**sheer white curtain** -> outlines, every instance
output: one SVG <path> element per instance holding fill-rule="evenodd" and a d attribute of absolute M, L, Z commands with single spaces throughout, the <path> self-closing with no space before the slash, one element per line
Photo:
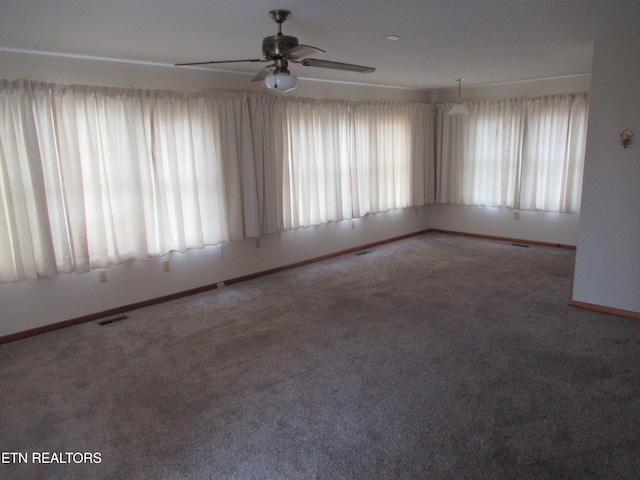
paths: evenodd
<path fill-rule="evenodd" d="M 452 103 L 438 106 L 437 202 L 550 211 L 555 212 L 579 212 L 587 126 L 588 100 L 586 94 L 567 94 L 528 99 L 512 99 L 469 102 L 470 114 L 448 116 Z"/>
<path fill-rule="evenodd" d="M 180 251 L 291 228 L 362 216 L 370 213 L 432 202 L 434 106 L 419 104 L 375 103 L 301 99 L 242 94 L 185 94 L 177 92 L 59 85 L 25 81 L 3 81 L 0 88 L 0 281 L 12 281 L 64 272 L 85 272 L 93 268 Z"/>
<path fill-rule="evenodd" d="M 506 100 L 472 102 L 468 103 L 470 115 L 447 115 L 452 104 L 441 105 L 438 109 L 440 147 L 439 152 L 437 201 L 443 203 L 459 203 L 471 205 L 514 207 L 517 201 L 517 189 L 522 140 L 525 115 L 525 105 L 523 99 L 504 99 Z"/>
<path fill-rule="evenodd" d="M 366 214 L 428 203 L 433 198 L 433 134 L 435 106 L 419 104 L 351 102 L 334 100 L 316 100 L 288 98 L 286 102 L 284 208 L 285 228 L 293 228 L 364 216 Z"/>
<path fill-rule="evenodd" d="M 371 104 L 359 103 L 353 107 L 354 116 L 356 156 L 363 180 L 361 185 L 363 209 L 363 213 L 376 212 L 425 204 L 431 199 L 433 176 L 433 145 L 434 107 L 430 105 L 394 103 L 375 103 Z"/>
<path fill-rule="evenodd" d="M 522 175 L 520 208 L 528 210 L 539 210 L 565 212 L 579 212 L 584 164 L 588 110 L 587 94 L 560 95 L 535 99 L 528 102 L 526 139 L 522 162 Z"/>
<path fill-rule="evenodd" d="M 51 275 L 57 271 L 53 247 L 53 234 L 49 227 L 49 214 L 45 197 L 45 176 L 51 176 L 48 166 L 40 161 L 40 145 L 38 141 L 36 121 L 31 111 L 40 103 L 47 102 L 46 95 L 31 95 L 25 90 L 4 82 L 0 99 L 0 215 L 0 281 L 10 281 L 23 278 L 35 278 L 38 274 Z M 42 143 L 55 149 L 55 144 L 50 136 L 43 136 Z M 50 194 L 62 199 L 60 192 L 54 183 Z"/>
<path fill-rule="evenodd" d="M 350 109 L 346 102 L 308 99 L 286 99 L 284 186 L 284 216 L 285 228 L 316 225 L 333 221 L 353 218 L 352 189 L 352 174 L 357 175 L 357 167 L 353 165 L 355 149 Z"/>
<path fill-rule="evenodd" d="M 24 81 L 3 82 L 0 88 L 0 185 L 2 189 L 0 209 L 0 281 L 11 281 L 63 272 L 84 272 L 92 268 L 184 250 L 260 233 L 263 226 L 273 229 L 278 223 L 270 206 L 267 213 L 258 195 L 264 195 L 264 173 L 256 170 L 254 138 L 265 138 L 265 134 L 253 135 L 248 102 L 245 95 L 187 95 L 174 92 L 63 86 Z M 277 148 L 271 148 L 261 156 L 262 164 L 272 161 Z"/>
<path fill-rule="evenodd" d="M 257 210 L 259 233 L 273 233 L 284 229 L 283 210 L 283 193 L 284 183 L 283 179 L 284 165 L 284 103 L 276 98 L 259 95 L 249 95 L 248 99 L 250 115 L 251 133 L 255 177 L 255 185 L 258 209 Z"/>

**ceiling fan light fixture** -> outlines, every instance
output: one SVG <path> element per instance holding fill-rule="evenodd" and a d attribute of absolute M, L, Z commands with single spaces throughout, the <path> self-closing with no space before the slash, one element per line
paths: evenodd
<path fill-rule="evenodd" d="M 265 78 L 265 85 L 270 89 L 281 93 L 285 93 L 295 89 L 297 85 L 297 77 L 287 72 L 281 72 L 277 71 L 270 74 Z"/>
<path fill-rule="evenodd" d="M 456 103 L 450 110 L 448 113 L 450 115 L 469 115 L 470 111 L 467 105 L 461 101 L 461 84 L 464 79 L 463 78 L 459 78 L 455 80 L 459 83 L 458 90 L 458 99 Z"/>

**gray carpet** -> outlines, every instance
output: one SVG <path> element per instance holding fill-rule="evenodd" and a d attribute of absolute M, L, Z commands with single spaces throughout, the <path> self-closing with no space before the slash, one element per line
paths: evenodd
<path fill-rule="evenodd" d="M 91 322 L 0 346 L 0 452 L 23 452 L 28 463 L 0 463 L 0 478 L 222 479 L 640 479 L 640 322 L 569 307 L 575 251 L 541 246 L 522 247 L 503 242 L 431 233 L 370 249 L 364 255 L 351 254 L 128 313 L 129 318 L 103 326 Z M 32 463 L 33 453 L 98 452 L 100 463 Z"/>

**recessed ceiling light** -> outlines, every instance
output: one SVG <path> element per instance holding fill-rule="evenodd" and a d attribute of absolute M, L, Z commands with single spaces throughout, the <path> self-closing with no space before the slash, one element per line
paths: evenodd
<path fill-rule="evenodd" d="M 387 36 L 386 39 L 394 41 L 401 39 L 401 37 L 397 35 L 392 35 L 394 34 Z"/>

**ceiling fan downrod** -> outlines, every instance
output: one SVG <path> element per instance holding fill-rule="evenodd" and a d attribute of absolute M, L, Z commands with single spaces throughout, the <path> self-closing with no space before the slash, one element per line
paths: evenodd
<path fill-rule="evenodd" d="M 278 35 L 282 35 L 282 23 L 284 23 L 291 13 L 290 11 L 286 10 L 273 10 L 268 13 L 274 21 L 278 24 Z"/>

